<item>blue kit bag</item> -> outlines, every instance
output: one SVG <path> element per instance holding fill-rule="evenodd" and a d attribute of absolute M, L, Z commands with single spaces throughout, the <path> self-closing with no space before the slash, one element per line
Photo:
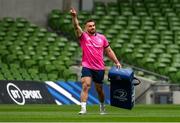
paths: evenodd
<path fill-rule="evenodd" d="M 135 77 L 134 78 L 134 73 L 132 69 L 130 68 L 122 68 L 118 69 L 117 67 L 113 66 L 109 71 L 108 75 L 108 79 L 110 82 L 110 103 L 111 105 L 116 107 L 128 109 L 132 109 L 135 103 L 135 90 L 134 86 L 138 85 L 140 84 L 140 80 Z M 135 84 L 135 80 L 137 80 L 136 82 Z"/>

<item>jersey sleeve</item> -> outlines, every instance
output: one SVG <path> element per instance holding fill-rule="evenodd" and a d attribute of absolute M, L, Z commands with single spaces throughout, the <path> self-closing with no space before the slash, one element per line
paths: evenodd
<path fill-rule="evenodd" d="M 79 38 L 79 40 L 80 46 L 82 44 L 85 38 L 85 32 L 83 32 Z"/>
<path fill-rule="evenodd" d="M 109 43 L 106 37 L 104 36 L 103 35 L 104 42 L 104 46 L 102 47 L 107 48 L 109 45 Z"/>
<path fill-rule="evenodd" d="M 79 41 L 82 41 L 84 38 L 85 32 L 83 32 L 79 38 Z"/>

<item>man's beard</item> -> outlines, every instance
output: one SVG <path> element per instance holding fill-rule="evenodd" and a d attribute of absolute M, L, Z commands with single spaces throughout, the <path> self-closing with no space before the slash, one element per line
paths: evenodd
<path fill-rule="evenodd" d="M 93 30 L 88 31 L 88 33 L 92 34 L 92 35 L 96 33 L 96 30 L 95 29 Z"/>

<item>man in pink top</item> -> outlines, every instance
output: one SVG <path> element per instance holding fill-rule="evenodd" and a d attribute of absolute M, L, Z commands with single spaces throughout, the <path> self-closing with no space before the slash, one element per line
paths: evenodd
<path fill-rule="evenodd" d="M 102 84 L 103 84 L 104 75 L 104 71 L 105 67 L 103 57 L 105 52 L 109 58 L 113 61 L 118 68 L 121 68 L 121 65 L 113 51 L 109 45 L 109 44 L 105 36 L 96 32 L 95 21 L 90 19 L 85 22 L 85 27 L 84 32 L 82 29 L 79 24 L 77 17 L 77 13 L 75 9 L 73 7 L 70 11 L 70 12 L 72 16 L 72 20 L 75 30 L 77 38 L 78 37 L 80 42 L 79 42 L 82 49 L 82 73 L 81 80 L 82 84 L 81 99 L 81 112 L 80 110 L 79 114 L 86 114 L 86 103 L 88 96 L 88 92 L 90 88 L 91 84 L 91 81 L 94 81 L 95 85 L 98 95 L 100 103 L 100 114 L 105 114 L 104 95 L 103 88 Z"/>
<path fill-rule="evenodd" d="M 103 70 L 105 69 L 103 57 L 104 51 L 104 49 L 108 47 L 109 45 L 108 41 L 107 40 L 103 35 L 98 33 L 94 33 L 94 35 L 89 35 L 89 33 L 87 32 L 83 32 L 81 36 L 82 37 L 79 37 L 81 47 L 83 52 L 82 61 L 82 66 L 85 67 L 95 70 Z M 89 20 L 87 21 L 91 21 L 93 20 Z"/>

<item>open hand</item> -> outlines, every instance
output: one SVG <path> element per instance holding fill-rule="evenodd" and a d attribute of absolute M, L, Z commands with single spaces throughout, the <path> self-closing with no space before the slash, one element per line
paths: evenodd
<path fill-rule="evenodd" d="M 70 12 L 72 16 L 77 16 L 77 13 L 75 9 L 73 7 L 72 9 L 71 7 Z"/>

